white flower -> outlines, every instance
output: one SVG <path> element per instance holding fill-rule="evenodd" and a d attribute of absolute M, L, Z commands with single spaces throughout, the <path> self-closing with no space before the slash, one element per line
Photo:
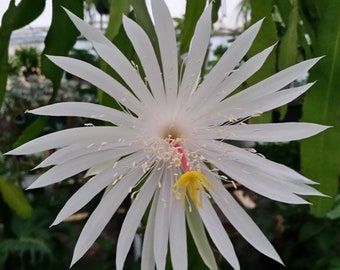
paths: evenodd
<path fill-rule="evenodd" d="M 142 255 L 142 270 L 165 269 L 167 249 L 169 243 L 172 265 L 174 269 L 187 269 L 186 222 L 204 262 L 212 269 L 218 269 L 206 235 L 205 229 L 216 247 L 235 269 L 239 269 L 239 263 L 232 244 L 215 211 L 212 202 L 216 203 L 228 220 L 249 243 L 262 253 L 282 263 L 279 256 L 261 231 L 223 186 L 219 171 L 248 188 L 271 199 L 287 203 L 302 204 L 307 202 L 297 195 L 323 195 L 308 185 L 315 183 L 289 168 L 266 159 L 245 149 L 228 144 L 224 140 L 256 141 L 265 142 L 298 140 L 317 134 L 328 127 L 308 123 L 244 124 L 252 116 L 288 103 L 305 92 L 312 84 L 291 88 L 284 88 L 290 83 L 310 69 L 319 59 L 307 60 L 284 70 L 236 94 L 232 92 L 260 68 L 271 51 L 273 46 L 257 54 L 235 70 L 251 45 L 262 23 L 256 23 L 238 38 L 204 79 L 199 77 L 209 43 L 211 22 L 211 4 L 207 7 L 197 24 L 183 73 L 179 76 L 176 39 L 172 19 L 163 0 L 152 0 L 154 24 L 160 50 L 160 65 L 154 52 L 152 44 L 141 27 L 127 17 L 123 19 L 124 28 L 141 62 L 146 79 L 142 78 L 136 69 L 122 53 L 98 31 L 69 12 L 69 16 L 83 35 L 92 42 L 99 55 L 115 70 L 125 82 L 125 87 L 103 71 L 85 62 L 67 57 L 48 56 L 54 63 L 69 72 L 93 84 L 113 97 L 122 107 L 122 111 L 95 104 L 72 102 L 59 103 L 32 110 L 33 114 L 57 116 L 80 116 L 112 122 L 113 126 L 84 127 L 68 129 L 43 136 L 21 146 L 8 153 L 18 155 L 29 154 L 50 149 L 58 149 L 37 167 L 53 166 L 33 183 L 30 188 L 38 188 L 59 182 L 88 169 L 92 178 L 71 197 L 60 212 L 53 224 L 57 224 L 86 205 L 95 195 L 107 188 L 101 201 L 88 220 L 81 233 L 75 249 L 72 264 L 79 260 L 94 242 L 125 198 L 130 194 L 134 199 L 122 226 L 118 240 L 116 260 L 117 270 L 122 268 L 137 229 L 150 201 L 151 205 L 145 232 Z"/>

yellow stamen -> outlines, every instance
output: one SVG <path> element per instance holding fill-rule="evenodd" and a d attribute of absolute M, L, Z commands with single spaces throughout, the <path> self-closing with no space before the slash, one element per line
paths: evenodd
<path fill-rule="evenodd" d="M 177 199 L 181 198 L 183 206 L 184 208 L 187 193 L 191 199 L 196 206 L 200 208 L 202 207 L 202 196 L 203 188 L 208 191 L 211 188 L 215 189 L 215 187 L 211 181 L 199 171 L 188 171 L 181 175 L 180 177 L 175 183 L 172 187 L 175 193 L 175 198 Z"/>

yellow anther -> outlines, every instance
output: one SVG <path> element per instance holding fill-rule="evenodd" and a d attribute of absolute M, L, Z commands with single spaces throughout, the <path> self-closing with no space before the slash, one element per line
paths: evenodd
<path fill-rule="evenodd" d="M 181 175 L 180 177 L 175 183 L 172 187 L 175 193 L 175 198 L 177 199 L 181 198 L 182 200 L 183 207 L 185 207 L 185 202 L 187 194 L 195 205 L 200 208 L 202 207 L 202 198 L 203 188 L 208 191 L 211 188 L 215 189 L 215 187 L 211 181 L 199 171 L 188 171 Z"/>

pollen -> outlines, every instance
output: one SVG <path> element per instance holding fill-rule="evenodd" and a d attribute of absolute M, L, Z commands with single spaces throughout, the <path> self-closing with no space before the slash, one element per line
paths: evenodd
<path fill-rule="evenodd" d="M 184 208 L 185 206 L 186 196 L 188 196 L 191 200 L 197 207 L 202 208 L 202 195 L 205 190 L 209 192 L 210 188 L 216 189 L 211 181 L 199 171 L 188 171 L 183 174 L 179 178 L 172 187 L 175 193 L 174 195 L 175 199 L 182 199 L 182 204 Z"/>

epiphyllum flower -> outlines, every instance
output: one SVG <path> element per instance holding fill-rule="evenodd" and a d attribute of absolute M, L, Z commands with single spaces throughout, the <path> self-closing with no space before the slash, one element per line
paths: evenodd
<path fill-rule="evenodd" d="M 262 253 L 281 263 L 280 257 L 260 230 L 224 187 L 221 180 L 227 176 L 248 188 L 271 199 L 287 203 L 302 204 L 307 202 L 297 195 L 322 195 L 308 184 L 315 183 L 285 166 L 270 161 L 248 150 L 228 144 L 225 140 L 255 141 L 266 142 L 299 140 L 319 133 L 327 127 L 309 123 L 243 124 L 251 117 L 287 103 L 304 93 L 312 84 L 291 88 L 284 88 L 290 83 L 310 69 L 319 59 L 307 60 L 284 70 L 236 94 L 232 92 L 260 68 L 273 47 L 266 49 L 253 57 L 236 69 L 257 35 L 261 22 L 256 23 L 238 38 L 204 79 L 199 78 L 209 41 L 211 22 L 211 4 L 207 7 L 197 24 L 188 56 L 185 60 L 183 73 L 179 76 L 176 39 L 172 19 L 163 0 L 152 0 L 154 24 L 160 51 L 160 61 L 156 58 L 151 41 L 139 25 L 127 17 L 123 17 L 123 26 L 141 62 L 146 78 L 141 78 L 137 70 L 123 54 L 99 32 L 69 12 L 68 14 L 81 33 L 92 42 L 97 52 L 120 76 L 125 82 L 124 86 L 103 71 L 85 62 L 67 57 L 48 56 L 54 63 L 69 72 L 93 84 L 113 97 L 122 107 L 122 111 L 95 104 L 68 102 L 45 106 L 30 112 L 39 115 L 66 116 L 78 116 L 109 121 L 113 126 L 84 127 L 68 129 L 43 136 L 13 150 L 8 154 L 23 155 L 51 149 L 58 149 L 37 167 L 53 166 L 33 183 L 29 188 L 38 188 L 59 182 L 88 169 L 91 177 L 69 200 L 60 212 L 53 224 L 57 224 L 86 205 L 95 195 L 106 188 L 103 198 L 86 223 L 75 248 L 72 264 L 79 260 L 94 242 L 128 194 L 134 199 L 122 226 L 117 245 L 116 265 L 118 270 L 122 268 L 137 229 L 150 201 L 151 205 L 145 231 L 142 255 L 142 269 L 165 269 L 167 249 L 169 243 L 172 264 L 174 269 L 187 269 L 186 222 L 204 262 L 212 269 L 218 269 L 206 235 L 206 230 L 216 247 L 236 270 L 240 267 L 233 246 L 214 209 L 212 201 L 217 205 L 230 222 L 247 241 Z"/>

